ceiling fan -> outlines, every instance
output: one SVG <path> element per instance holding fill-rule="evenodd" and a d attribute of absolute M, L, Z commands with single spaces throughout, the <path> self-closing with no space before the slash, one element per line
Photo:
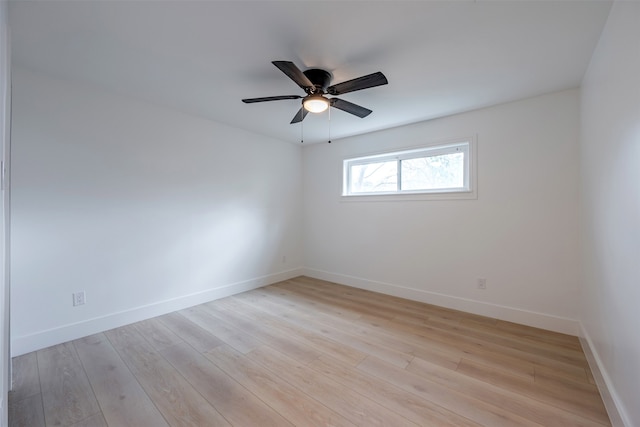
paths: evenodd
<path fill-rule="evenodd" d="M 241 99 L 245 103 L 252 103 L 281 100 L 302 99 L 302 106 L 292 120 L 291 124 L 301 122 L 306 116 L 308 112 L 319 113 L 324 111 L 331 106 L 362 118 L 367 116 L 373 111 L 356 104 L 337 98 L 328 98 L 324 95 L 340 95 L 351 92 L 388 84 L 387 80 L 383 73 L 378 72 L 329 86 L 332 77 L 330 73 L 324 70 L 315 68 L 302 71 L 291 61 L 273 61 L 271 62 L 306 92 L 307 96 L 293 95 L 287 95 L 257 98 Z"/>

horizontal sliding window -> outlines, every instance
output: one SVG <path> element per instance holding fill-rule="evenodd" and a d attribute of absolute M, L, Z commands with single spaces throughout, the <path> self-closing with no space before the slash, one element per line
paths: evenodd
<path fill-rule="evenodd" d="M 407 194 L 450 193 L 471 192 L 472 187 L 471 176 L 471 168 L 472 140 L 468 139 L 415 149 L 387 153 L 370 156 L 346 159 L 344 163 L 343 196 Z"/>

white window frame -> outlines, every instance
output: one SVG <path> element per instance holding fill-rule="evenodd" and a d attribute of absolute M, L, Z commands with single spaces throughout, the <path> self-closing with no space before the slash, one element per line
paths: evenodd
<path fill-rule="evenodd" d="M 407 148 L 391 152 L 386 152 L 351 158 L 343 159 L 342 201 L 379 201 L 402 200 L 436 200 L 459 199 L 477 199 L 476 152 L 476 137 L 466 137 L 451 140 L 436 142 L 419 147 Z M 452 188 L 421 190 L 401 190 L 401 160 L 454 153 L 462 151 L 464 155 L 464 186 L 457 188 Z M 398 169 L 397 190 L 382 192 L 366 192 L 350 193 L 350 176 L 351 166 L 388 161 L 398 161 Z"/>

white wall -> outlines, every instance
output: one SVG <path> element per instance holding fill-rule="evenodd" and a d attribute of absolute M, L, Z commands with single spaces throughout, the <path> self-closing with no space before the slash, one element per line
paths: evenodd
<path fill-rule="evenodd" d="M 607 23 L 583 82 L 581 110 L 581 172 L 583 224 L 583 299 L 580 315 L 583 336 L 594 356 L 601 374 L 599 386 L 615 425 L 640 426 L 640 175 L 640 2 L 624 2 L 614 3 Z"/>
<path fill-rule="evenodd" d="M 312 276 L 554 330 L 576 334 L 579 263 L 578 188 L 578 90 L 569 90 L 444 118 L 303 148 L 304 198 L 304 233 L 306 273 Z M 478 200 L 362 202 L 345 202 L 340 199 L 343 158 L 414 146 L 435 141 L 477 135 L 478 149 Z M 476 278 L 487 278 L 487 290 L 476 289 Z"/>
<path fill-rule="evenodd" d="M 302 263 L 301 224 L 301 149 L 297 145 L 285 143 L 106 92 L 97 88 L 50 78 L 24 69 L 14 69 L 13 113 L 12 336 L 14 356 L 32 350 L 299 274 Z M 72 292 L 86 291 L 87 305 L 72 308 Z"/>

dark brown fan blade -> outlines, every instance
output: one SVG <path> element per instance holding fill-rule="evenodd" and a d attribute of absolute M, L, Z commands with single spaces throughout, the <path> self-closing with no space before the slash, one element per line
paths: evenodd
<path fill-rule="evenodd" d="M 305 118 L 308 113 L 308 111 L 302 107 L 301 107 L 299 111 L 296 114 L 290 123 L 291 124 L 297 123 L 301 122 Z"/>
<path fill-rule="evenodd" d="M 298 85 L 303 89 L 312 88 L 315 86 L 313 84 L 293 62 L 287 61 L 272 61 L 272 63 L 284 73 Z"/>
<path fill-rule="evenodd" d="M 327 88 L 327 93 L 334 95 L 339 95 L 355 91 L 388 84 L 387 80 L 383 73 L 378 72 L 333 85 Z"/>
<path fill-rule="evenodd" d="M 258 98 L 242 99 L 242 102 L 247 103 L 253 103 L 270 101 L 281 100 L 299 99 L 303 97 L 302 96 L 296 95 L 283 95 L 285 96 L 280 96 L 264 97 Z"/>
<path fill-rule="evenodd" d="M 369 115 L 373 111 L 353 103 L 336 98 L 332 98 L 330 101 L 332 107 L 334 107 L 349 113 L 357 116 L 363 118 Z"/>

